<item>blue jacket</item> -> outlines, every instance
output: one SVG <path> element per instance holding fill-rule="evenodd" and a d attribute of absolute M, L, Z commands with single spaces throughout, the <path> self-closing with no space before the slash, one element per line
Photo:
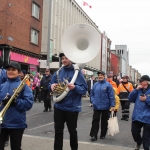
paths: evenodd
<path fill-rule="evenodd" d="M 25 128 L 27 127 L 26 120 L 26 111 L 30 110 L 33 104 L 34 98 L 33 100 L 33 95 L 31 90 L 26 84 L 18 96 L 16 100 L 16 104 L 10 106 L 6 112 L 3 119 L 3 123 L 1 125 L 2 128 Z M 17 79 L 7 79 L 7 81 L 3 84 L 0 85 L 0 101 L 1 103 L 4 98 L 8 92 L 11 97 L 13 95 L 14 89 L 16 89 L 19 85 L 21 82 L 19 77 L 15 78 Z M 3 103 L 0 107 L 0 112 L 4 107 Z"/>
<path fill-rule="evenodd" d="M 85 95 L 87 91 L 87 87 L 88 88 L 85 80 L 83 75 L 81 71 L 79 71 L 77 78 L 74 84 L 75 86 L 75 88 L 74 89 L 69 91 L 65 98 L 59 102 L 55 103 L 54 107 L 55 106 L 58 109 L 71 112 L 80 112 L 81 110 L 81 101 L 82 95 Z M 72 79 L 73 77 L 75 70 L 74 72 L 74 67 L 72 66 L 68 68 L 67 67 L 63 67 L 59 72 L 59 77 L 60 81 L 64 82 L 63 81 L 63 78 L 68 79 L 69 83 Z M 52 79 L 49 85 L 49 89 L 51 90 L 51 85 L 55 83 L 58 83 L 57 77 L 55 72 L 54 75 L 53 74 Z"/>
<path fill-rule="evenodd" d="M 7 79 L 6 70 L 2 68 L 0 68 L 1 69 L 0 80 L 0 85 L 4 83 Z"/>
<path fill-rule="evenodd" d="M 90 98 L 91 96 L 91 101 L 93 105 L 93 109 L 96 110 L 107 110 L 111 108 L 109 107 L 113 107 L 115 106 L 115 102 L 114 91 L 112 85 L 104 79 L 104 80 L 96 82 L 93 87 L 91 91 Z"/>
<path fill-rule="evenodd" d="M 133 112 L 132 116 L 132 120 L 135 121 L 137 121 L 145 123 L 150 124 L 150 88 L 145 94 L 147 98 L 145 102 L 144 102 L 140 100 L 140 96 L 142 93 L 142 89 L 136 90 L 136 89 L 132 91 L 129 95 L 129 101 L 133 102 L 134 103 L 135 103 Z"/>

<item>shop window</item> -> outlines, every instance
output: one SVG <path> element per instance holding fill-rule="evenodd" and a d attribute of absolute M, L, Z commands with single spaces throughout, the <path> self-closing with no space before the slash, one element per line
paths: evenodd
<path fill-rule="evenodd" d="M 31 29 L 31 42 L 35 44 L 38 44 L 38 38 L 39 32 L 36 30 L 35 29 Z"/>
<path fill-rule="evenodd" d="M 32 16 L 33 16 L 38 19 L 39 19 L 40 8 L 37 4 L 33 3 L 32 4 Z"/>

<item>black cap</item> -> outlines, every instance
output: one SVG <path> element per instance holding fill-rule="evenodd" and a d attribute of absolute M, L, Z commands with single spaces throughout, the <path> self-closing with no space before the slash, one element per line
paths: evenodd
<path fill-rule="evenodd" d="M 150 81 L 150 77 L 148 75 L 144 75 L 140 78 L 139 82 L 148 81 Z"/>
<path fill-rule="evenodd" d="M 0 57 L 0 67 L 4 66 L 3 65 L 3 59 L 4 58 Z"/>
<path fill-rule="evenodd" d="M 13 62 L 11 63 L 5 67 L 6 69 L 10 67 L 12 67 L 16 69 L 20 72 L 21 71 L 21 67 L 19 63 L 15 62 Z"/>
<path fill-rule="evenodd" d="M 104 77 L 105 73 L 106 72 L 100 71 L 96 74 L 100 75 L 98 74 L 102 74 Z"/>
<path fill-rule="evenodd" d="M 64 53 L 60 53 L 59 56 L 60 57 L 65 56 L 65 54 Z"/>

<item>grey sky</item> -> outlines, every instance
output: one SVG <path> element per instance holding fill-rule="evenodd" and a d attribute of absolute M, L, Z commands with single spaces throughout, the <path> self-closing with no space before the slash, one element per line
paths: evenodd
<path fill-rule="evenodd" d="M 83 0 L 93 7 L 91 9 L 87 6 L 82 6 L 83 9 L 99 27 L 99 28 L 101 32 L 105 31 L 108 37 L 109 38 L 110 38 L 112 42 L 112 47 L 110 48 L 114 49 L 116 44 L 117 45 L 127 45 L 129 52 L 129 64 L 134 68 L 138 70 L 142 75 L 146 74 L 150 75 L 150 21 L 150 0 Z M 81 7 L 82 0 L 76 0 L 76 1 Z"/>

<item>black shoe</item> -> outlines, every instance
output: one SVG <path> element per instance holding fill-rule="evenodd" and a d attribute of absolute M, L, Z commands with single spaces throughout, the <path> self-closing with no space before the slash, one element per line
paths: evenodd
<path fill-rule="evenodd" d="M 49 113 L 50 112 L 53 110 L 49 109 Z"/>
<path fill-rule="evenodd" d="M 45 109 L 43 112 L 47 112 L 49 111 Z"/>
<path fill-rule="evenodd" d="M 123 118 L 122 116 L 121 120 L 125 120 L 124 116 Z"/>
<path fill-rule="evenodd" d="M 97 139 L 97 138 L 93 136 L 92 138 L 91 136 L 91 141 L 96 141 Z"/>
<path fill-rule="evenodd" d="M 127 121 L 130 119 L 126 118 L 124 119 Z"/>
<path fill-rule="evenodd" d="M 104 136 L 100 136 L 100 139 L 105 139 L 105 137 Z"/>

